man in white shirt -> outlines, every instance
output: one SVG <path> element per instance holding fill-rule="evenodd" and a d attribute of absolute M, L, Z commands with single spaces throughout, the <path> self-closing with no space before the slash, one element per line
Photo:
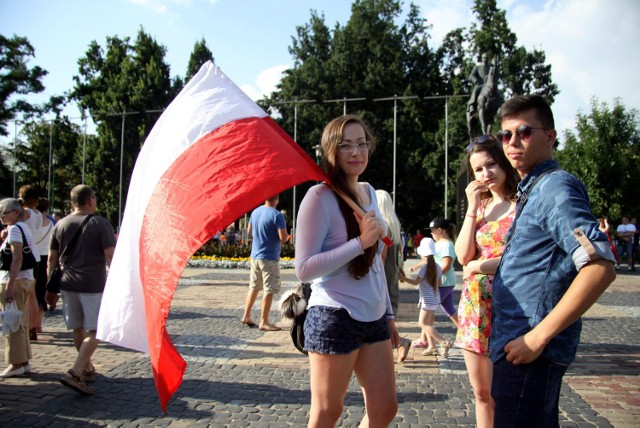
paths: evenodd
<path fill-rule="evenodd" d="M 628 269 L 629 271 L 636 270 L 632 266 L 632 260 L 633 238 L 636 229 L 635 225 L 629 223 L 629 219 L 626 217 L 622 217 L 622 222 L 617 229 L 617 248 L 620 261 L 626 254 Z M 619 269 L 619 265 L 616 265 L 616 269 Z"/>

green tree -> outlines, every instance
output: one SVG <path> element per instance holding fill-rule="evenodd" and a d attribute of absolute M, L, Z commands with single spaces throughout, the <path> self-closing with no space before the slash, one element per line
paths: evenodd
<path fill-rule="evenodd" d="M 399 1 L 358 0 L 353 3 L 350 18 L 344 26 L 336 24 L 332 31 L 327 26 L 322 15 L 312 12 L 310 22 L 297 28 L 297 37 L 293 39 L 290 51 L 294 59 L 294 67 L 286 71 L 277 91 L 262 103 L 268 108 L 276 109 L 281 115 L 280 123 L 286 131 L 293 134 L 294 108 L 290 103 L 295 100 L 309 100 L 314 102 L 297 104 L 297 141 L 311 156 L 315 156 L 314 146 L 319 143 L 323 127 L 330 119 L 343 113 L 345 99 L 361 98 L 356 101 L 347 101 L 347 112 L 361 114 L 371 127 L 378 143 L 364 179 L 376 186 L 392 192 L 393 184 L 394 120 L 394 103 L 397 109 L 396 140 L 397 159 L 396 182 L 398 212 L 407 227 L 417 224 L 423 227 L 430 213 L 431 204 L 426 209 L 424 202 L 440 201 L 442 197 L 436 195 L 440 187 L 428 175 L 434 170 L 423 165 L 430 165 L 438 158 L 430 155 L 437 150 L 434 134 L 438 128 L 438 122 L 432 119 L 445 113 L 441 104 L 422 101 L 423 96 L 436 94 L 443 90 L 437 58 L 428 45 L 428 26 L 416 6 L 411 6 L 404 23 L 399 21 L 402 11 Z M 416 96 L 415 99 L 395 100 L 379 100 L 379 98 Z M 281 207 L 289 203 L 283 197 Z M 298 193 L 298 199 L 305 195 L 303 191 Z M 338 100 L 330 103 L 321 102 L 327 100 Z"/>
<path fill-rule="evenodd" d="M 571 131 L 565 132 L 565 145 L 555 156 L 563 168 L 577 176 L 587 187 L 593 212 L 599 216 L 606 216 L 617 221 L 623 216 L 637 216 L 640 211 L 640 189 L 635 181 L 640 160 L 640 118 L 637 110 L 625 108 L 620 99 L 614 99 L 612 107 L 593 98 L 590 113 L 578 113 L 576 126 L 577 134 Z"/>
<path fill-rule="evenodd" d="M 0 136 L 8 136 L 8 121 L 15 119 L 20 114 L 29 114 L 40 111 L 38 107 L 30 103 L 22 96 L 41 92 L 45 89 L 41 79 L 49 73 L 39 66 L 29 67 L 28 62 L 35 54 L 34 48 L 26 38 L 17 36 L 10 38 L 0 35 Z"/>
<path fill-rule="evenodd" d="M 551 71 L 551 65 L 546 63 L 545 52 L 535 49 L 529 53 L 523 46 L 517 46 L 517 37 L 509 27 L 505 11 L 497 8 L 496 0 L 474 0 L 473 10 L 476 16 L 477 22 L 472 24 L 469 34 L 471 45 L 471 52 L 488 54 L 490 58 L 497 57 L 500 61 L 502 79 L 506 93 L 505 99 L 514 95 L 535 94 L 543 96 L 551 103 L 559 92 L 557 85 L 552 82 Z"/>
<path fill-rule="evenodd" d="M 35 187 L 44 196 L 50 194 L 51 198 L 52 209 L 69 212 L 69 192 L 71 188 L 82 181 L 82 155 L 83 133 L 79 126 L 73 123 L 65 116 L 60 116 L 53 120 L 40 120 L 27 123 L 23 130 L 24 141 L 17 147 L 17 159 L 19 164 L 18 185 L 29 184 Z M 50 153 L 51 155 L 51 172 L 49 168 Z"/>
<path fill-rule="evenodd" d="M 87 166 L 86 183 L 96 188 L 101 198 L 101 206 L 107 218 L 114 224 L 118 224 L 120 195 L 124 204 L 133 167 L 141 146 L 160 113 L 175 96 L 181 85 L 170 77 L 170 69 L 165 60 L 166 49 L 140 28 L 135 43 L 128 38 L 108 37 L 105 51 L 93 40 L 84 56 L 79 61 L 79 75 L 73 77 L 76 83 L 71 94 L 81 109 L 88 111 L 97 125 L 98 140 L 92 147 L 93 153 Z M 113 183 L 120 183 L 120 171 L 122 167 L 122 189 Z"/>
<path fill-rule="evenodd" d="M 189 80 L 198 72 L 201 67 L 205 62 L 210 61 L 215 62 L 214 58 L 212 53 L 207 46 L 204 38 L 200 41 L 195 43 L 194 48 L 190 56 L 185 77 L 185 81 Z"/>

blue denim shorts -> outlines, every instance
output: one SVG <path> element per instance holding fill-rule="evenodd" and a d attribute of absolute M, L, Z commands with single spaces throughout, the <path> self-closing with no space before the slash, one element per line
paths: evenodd
<path fill-rule="evenodd" d="M 314 352 L 322 354 L 349 354 L 364 344 L 371 344 L 390 339 L 390 334 L 387 321 L 383 315 L 379 320 L 368 322 L 363 322 L 352 319 L 346 309 L 323 306 L 314 306 L 309 309 L 304 325 L 305 344 L 304 349 L 309 352 Z"/>

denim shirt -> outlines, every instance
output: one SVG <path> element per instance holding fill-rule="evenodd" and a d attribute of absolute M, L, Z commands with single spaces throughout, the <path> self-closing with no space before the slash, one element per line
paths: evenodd
<path fill-rule="evenodd" d="M 601 258 L 614 261 L 606 235 L 598 230 L 598 222 L 591 212 L 586 188 L 576 177 L 560 169 L 556 161 L 548 160 L 536 166 L 519 184 L 516 210 L 521 210 L 521 214 L 510 228 L 501 262 L 494 279 L 493 292 L 492 334 L 490 340 L 490 356 L 493 363 L 505 355 L 504 348 L 507 343 L 530 331 L 548 315 L 565 293 L 582 267 L 591 261 Z M 554 337 L 543 350 L 542 355 L 552 361 L 561 364 L 568 365 L 574 360 L 581 332 L 581 321 L 578 320 Z M 530 189 L 537 176 L 550 169 L 557 169 L 546 174 Z"/>

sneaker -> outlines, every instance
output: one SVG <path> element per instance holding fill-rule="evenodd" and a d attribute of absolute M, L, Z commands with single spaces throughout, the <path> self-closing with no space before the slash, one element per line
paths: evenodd
<path fill-rule="evenodd" d="M 416 340 L 412 342 L 412 347 L 418 349 L 423 349 L 428 348 L 428 344 L 429 343 L 418 340 Z"/>
<path fill-rule="evenodd" d="M 77 392 L 86 395 L 90 395 L 94 393 L 77 374 L 71 368 L 59 381 L 65 386 L 73 389 Z"/>
<path fill-rule="evenodd" d="M 32 368 L 28 362 L 27 364 L 23 366 L 23 367 L 25 374 L 30 373 L 32 370 Z"/>

